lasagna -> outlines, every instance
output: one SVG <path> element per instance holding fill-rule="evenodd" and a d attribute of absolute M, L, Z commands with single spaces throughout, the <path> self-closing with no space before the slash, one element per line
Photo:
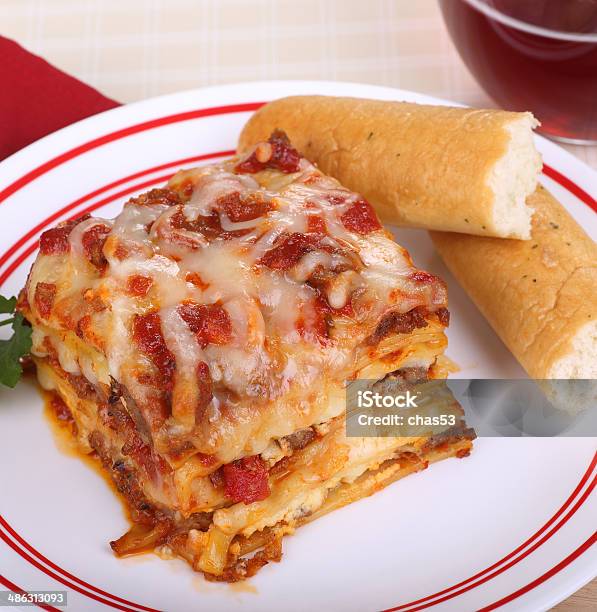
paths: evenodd
<path fill-rule="evenodd" d="M 462 423 L 440 434 L 405 437 L 349 437 L 345 429 L 346 384 L 352 380 L 430 380 L 444 376 L 445 329 L 449 318 L 446 287 L 440 279 L 415 267 L 407 252 L 382 228 L 371 205 L 300 156 L 280 131 L 244 155 L 213 165 L 178 171 L 165 187 L 131 198 L 114 220 L 84 216 L 46 231 L 17 306 L 33 327 L 32 355 L 41 385 L 52 392 L 62 418 L 68 418 L 82 450 L 97 455 L 129 505 L 132 529 L 110 545 L 119 556 L 156 549 L 182 558 L 212 581 L 237 581 L 250 576 L 269 561 L 281 559 L 281 539 L 302 524 L 378 490 L 397 479 L 442 458 L 468 455 L 473 435 Z"/>

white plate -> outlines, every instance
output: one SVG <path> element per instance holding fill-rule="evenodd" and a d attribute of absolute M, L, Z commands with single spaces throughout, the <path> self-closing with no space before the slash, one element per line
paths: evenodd
<path fill-rule="evenodd" d="M 0 535 L 7 545 L 0 545 L 0 580 L 6 587 L 33 590 L 68 590 L 69 610 L 105 609 L 186 611 L 191 610 L 360 610 L 399 609 L 469 610 L 501 605 L 515 610 L 540 610 L 554 605 L 597 575 L 597 547 L 591 545 L 595 539 L 597 496 L 590 494 L 597 481 L 596 439 L 479 439 L 467 460 L 449 460 L 304 527 L 285 541 L 284 562 L 268 566 L 244 588 L 207 583 L 179 560 L 165 561 L 151 555 L 125 560 L 115 559 L 107 544 L 127 527 L 120 503 L 98 475 L 81 462 L 59 452 L 42 411 L 42 402 L 33 385 L 26 382 L 13 391 L 0 389 Z M 25 281 L 39 234 L 48 222 L 54 223 L 87 210 L 109 217 L 117 214 L 127 196 L 162 182 L 178 168 L 233 149 L 240 129 L 258 102 L 301 92 L 444 103 L 412 92 L 346 83 L 314 82 L 263 82 L 202 89 L 136 103 L 90 118 L 45 138 L 0 163 L 0 288 L 3 294 L 15 294 Z M 397 230 L 398 240 L 410 249 L 415 262 L 442 275 L 449 283 L 451 301 L 450 354 L 463 368 L 462 377 L 515 377 L 523 372 L 437 258 L 425 232 Z M 597 216 L 589 207 L 597 185 L 596 173 L 551 142 L 536 139 L 550 171 L 542 180 L 592 236 L 597 238 Z"/>

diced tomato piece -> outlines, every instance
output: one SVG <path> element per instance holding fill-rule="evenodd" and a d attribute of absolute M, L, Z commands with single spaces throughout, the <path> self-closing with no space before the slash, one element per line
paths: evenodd
<path fill-rule="evenodd" d="M 297 150 L 291 146 L 290 142 L 286 134 L 280 130 L 275 130 L 267 141 L 271 147 L 271 154 L 266 161 L 260 161 L 256 152 L 254 152 L 245 160 L 237 165 L 235 170 L 240 173 L 255 173 L 263 170 L 267 168 L 277 169 L 285 173 L 291 173 L 299 171 L 301 157 Z"/>
<path fill-rule="evenodd" d="M 141 297 L 145 297 L 149 291 L 153 283 L 152 278 L 141 275 L 130 275 L 127 280 L 127 292 L 134 296 Z"/>
<path fill-rule="evenodd" d="M 298 233 L 294 233 L 284 238 L 275 246 L 264 254 L 260 261 L 261 264 L 271 269 L 278 270 L 288 270 L 298 263 L 303 256 L 315 249 L 320 239 L 317 235 L 312 235 Z"/>
<path fill-rule="evenodd" d="M 114 250 L 114 257 L 120 261 L 126 260 L 131 254 L 131 250 L 122 242 L 118 241 Z"/>
<path fill-rule="evenodd" d="M 316 215 L 307 215 L 307 230 L 309 233 L 322 234 L 327 234 L 327 229 L 325 221 L 322 216 Z"/>
<path fill-rule="evenodd" d="M 266 466 L 262 459 L 257 456 L 246 457 L 223 466 L 222 470 L 224 479 L 225 493 L 234 503 L 242 502 L 248 504 L 265 499 L 269 496 L 270 490 Z"/>
<path fill-rule="evenodd" d="M 350 231 L 363 235 L 365 235 L 381 229 L 381 225 L 372 206 L 365 200 L 361 199 L 354 203 L 341 217 L 344 226 Z"/>
<path fill-rule="evenodd" d="M 35 307 L 42 318 L 46 319 L 50 316 L 55 298 L 57 289 L 55 284 L 52 283 L 38 282 L 35 289 L 34 298 Z"/>
<path fill-rule="evenodd" d="M 87 214 L 77 219 L 68 221 L 60 224 L 56 227 L 48 230 L 41 235 L 40 240 L 40 252 L 44 255 L 56 255 L 69 253 L 70 248 L 68 238 L 74 227 L 91 216 Z"/>
<path fill-rule="evenodd" d="M 181 210 L 171 218 L 172 228 L 184 230 L 201 234 L 209 241 L 219 238 L 225 240 L 240 237 L 250 232 L 250 229 L 246 229 L 230 231 L 226 231 L 222 228 L 219 215 L 215 212 L 209 215 L 199 215 L 196 219 L 192 221 L 187 218 Z"/>
<path fill-rule="evenodd" d="M 195 334 L 203 347 L 212 344 L 222 345 L 230 342 L 232 335 L 231 321 L 227 312 L 222 306 L 215 304 L 200 304 L 193 302 L 188 302 L 181 304 L 178 308 L 178 312 L 194 334 Z"/>
<path fill-rule="evenodd" d="M 174 206 L 182 203 L 181 202 L 180 196 L 173 190 L 166 188 L 155 188 L 138 196 L 134 197 L 127 201 L 125 205 L 149 206 L 158 205 Z"/>
<path fill-rule="evenodd" d="M 167 347 L 161 331 L 161 322 L 159 314 L 155 312 L 140 315 L 136 315 L 133 321 L 133 337 L 140 350 L 150 358 L 158 370 L 164 384 L 168 390 L 171 390 L 172 384 L 172 379 L 176 365 L 174 356 Z"/>
<path fill-rule="evenodd" d="M 239 192 L 233 192 L 219 198 L 216 202 L 217 207 L 223 210 L 232 222 L 241 222 L 256 219 L 265 215 L 271 208 L 271 203 L 266 200 L 255 197 L 242 197 Z"/>
<path fill-rule="evenodd" d="M 93 226 L 82 235 L 82 243 L 85 254 L 87 258 L 96 268 L 101 269 L 105 268 L 107 261 L 103 253 L 103 247 L 110 232 L 111 232 L 111 228 L 103 224 L 99 224 Z"/>

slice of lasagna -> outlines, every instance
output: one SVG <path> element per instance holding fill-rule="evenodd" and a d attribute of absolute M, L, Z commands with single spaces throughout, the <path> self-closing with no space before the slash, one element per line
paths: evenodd
<path fill-rule="evenodd" d="M 183 558 L 209 579 L 234 581 L 249 577 L 270 560 L 280 560 L 282 537 L 304 523 L 373 492 L 437 459 L 468 455 L 473 434 L 461 426 L 437 436 L 356 438 L 345 435 L 345 388 L 347 381 L 443 377 L 441 355 L 446 345 L 447 295 L 443 281 L 415 268 L 410 257 L 382 227 L 369 203 L 321 172 L 292 148 L 283 133 L 277 132 L 243 158 L 178 172 L 166 186 L 130 199 L 116 220 L 86 217 L 63 223 L 41 235 L 40 250 L 19 301 L 19 308 L 33 327 L 33 355 L 41 385 L 59 398 L 83 450 L 97 454 L 129 505 L 134 528 L 111 545 L 120 556 L 158 548 Z"/>

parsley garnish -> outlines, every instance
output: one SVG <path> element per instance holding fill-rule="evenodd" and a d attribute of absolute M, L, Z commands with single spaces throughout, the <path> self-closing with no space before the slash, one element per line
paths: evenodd
<path fill-rule="evenodd" d="M 5 314 L 13 315 L 13 316 L 0 321 L 0 326 L 11 325 L 13 332 L 12 336 L 6 340 L 0 340 L 0 383 L 11 388 L 15 387 L 22 374 L 22 368 L 20 362 L 20 358 L 29 353 L 32 344 L 31 339 L 32 330 L 25 322 L 22 313 L 15 313 L 16 297 L 6 298 L 0 295 L 0 315 Z"/>

